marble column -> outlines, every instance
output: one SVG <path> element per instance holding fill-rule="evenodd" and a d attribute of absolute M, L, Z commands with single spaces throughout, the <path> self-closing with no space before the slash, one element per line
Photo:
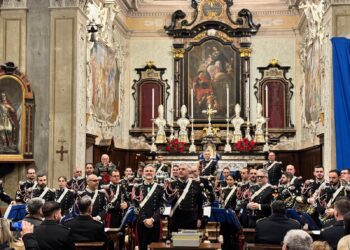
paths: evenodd
<path fill-rule="evenodd" d="M 86 138 L 85 134 L 86 126 L 85 122 L 86 96 L 86 64 L 87 32 L 86 28 L 87 18 L 85 11 L 85 1 L 73 0 L 50 0 L 51 17 L 50 66 L 50 107 L 49 160 L 48 167 L 49 185 L 56 186 L 57 178 L 62 175 L 66 176 L 70 179 L 74 167 L 78 166 L 83 167 L 85 162 L 85 144 Z"/>

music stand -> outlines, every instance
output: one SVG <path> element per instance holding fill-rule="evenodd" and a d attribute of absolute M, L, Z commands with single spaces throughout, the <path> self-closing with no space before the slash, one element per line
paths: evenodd
<path fill-rule="evenodd" d="M 26 205 L 24 204 L 18 204 L 14 205 L 9 205 L 4 215 L 4 218 L 7 219 L 14 221 L 14 222 L 22 220 L 25 217 L 26 213 Z"/>
<path fill-rule="evenodd" d="M 242 227 L 234 211 L 230 210 L 232 209 L 216 208 L 212 207 L 211 210 L 211 215 L 208 220 L 208 221 L 215 222 L 217 223 L 216 226 L 216 241 L 217 239 L 217 229 L 219 221 L 221 223 L 226 223 L 234 225 L 235 229 L 238 231 L 242 230 Z"/>

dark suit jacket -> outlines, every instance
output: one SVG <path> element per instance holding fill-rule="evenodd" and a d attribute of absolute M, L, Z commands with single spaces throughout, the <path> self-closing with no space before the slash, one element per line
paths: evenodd
<path fill-rule="evenodd" d="M 285 215 L 278 214 L 274 214 L 269 217 L 258 220 L 256 226 L 256 242 L 258 243 L 281 244 L 282 241 L 287 232 L 292 229 L 301 229 L 300 223 L 292 219 L 290 219 Z"/>
<path fill-rule="evenodd" d="M 62 225 L 57 224 L 57 222 L 50 220 L 44 220 L 41 225 L 37 226 L 34 230 L 35 237 L 39 244 L 41 250 L 74 250 L 74 245 L 70 229 Z"/>
<path fill-rule="evenodd" d="M 340 221 L 338 221 L 332 225 L 326 228 L 324 228 L 321 232 L 321 240 L 327 241 L 331 246 L 332 248 L 336 250 L 337 248 L 338 241 L 345 235 L 344 228 L 344 221 L 342 220 Z"/>
<path fill-rule="evenodd" d="M 75 218 L 64 222 L 64 225 L 71 229 L 73 240 L 75 242 L 97 242 L 97 241 L 101 242 L 105 242 L 106 240 L 106 236 L 104 232 L 104 228 L 103 224 L 92 219 L 92 217 L 84 215 L 80 215 Z"/>

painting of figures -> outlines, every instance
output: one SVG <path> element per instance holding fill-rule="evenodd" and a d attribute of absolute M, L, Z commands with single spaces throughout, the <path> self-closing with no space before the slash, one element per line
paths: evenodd
<path fill-rule="evenodd" d="M 217 111 L 215 116 L 213 118 L 214 121 L 226 118 L 227 106 L 227 88 L 229 88 L 229 110 L 232 117 L 235 103 L 241 103 L 240 68 L 240 59 L 239 52 L 230 44 L 226 44 L 218 39 L 209 39 L 201 43 L 194 43 L 189 49 L 185 58 L 185 74 L 188 85 L 187 88 L 187 103 L 190 104 L 190 89 L 193 88 L 194 92 L 194 102 L 193 107 L 195 119 L 205 119 L 208 117 L 202 111 L 207 109 L 209 103 Z"/>
<path fill-rule="evenodd" d="M 115 54 L 111 49 L 107 47 L 103 44 L 99 42 L 95 42 L 91 50 L 91 62 L 90 60 L 92 75 L 93 93 L 92 98 L 93 110 L 96 115 L 98 119 L 111 123 L 115 123 L 119 110 L 119 83 L 121 74 Z"/>

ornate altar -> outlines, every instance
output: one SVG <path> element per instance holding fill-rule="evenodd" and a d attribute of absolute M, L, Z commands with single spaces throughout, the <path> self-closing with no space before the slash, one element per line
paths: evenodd
<path fill-rule="evenodd" d="M 0 162 L 18 162 L 31 161 L 33 158 L 33 147 L 34 125 L 34 114 L 35 110 L 34 95 L 30 83 L 24 74 L 19 71 L 17 67 L 12 62 L 8 62 L 0 67 L 0 116 Z"/>

